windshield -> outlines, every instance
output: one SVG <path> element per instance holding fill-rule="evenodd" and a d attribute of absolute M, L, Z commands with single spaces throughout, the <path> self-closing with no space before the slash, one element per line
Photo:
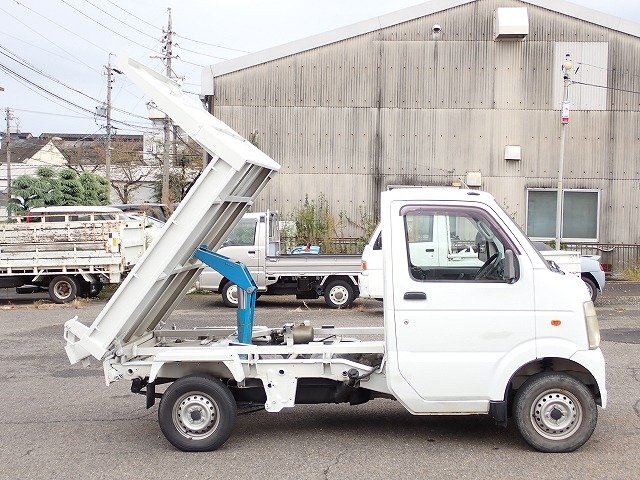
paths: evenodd
<path fill-rule="evenodd" d="M 505 210 L 496 202 L 495 203 L 496 207 L 502 211 L 506 215 L 512 218 L 513 224 L 526 240 L 530 245 L 537 256 L 541 259 L 548 269 L 554 271 L 549 262 L 541 255 L 540 251 L 527 235 L 522 228 L 510 214 Z"/>

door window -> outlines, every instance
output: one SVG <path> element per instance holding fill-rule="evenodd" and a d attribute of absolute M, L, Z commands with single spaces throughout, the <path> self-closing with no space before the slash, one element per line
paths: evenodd
<path fill-rule="evenodd" d="M 231 232 L 227 239 L 222 244 L 223 247 L 232 246 L 250 246 L 255 244 L 255 238 L 257 221 L 254 219 L 241 219 Z"/>
<path fill-rule="evenodd" d="M 505 252 L 508 248 L 505 243 L 503 234 L 491 218 L 479 209 L 434 210 L 422 208 L 403 211 L 407 252 L 411 278 L 420 281 L 504 281 L 504 270 Z"/>

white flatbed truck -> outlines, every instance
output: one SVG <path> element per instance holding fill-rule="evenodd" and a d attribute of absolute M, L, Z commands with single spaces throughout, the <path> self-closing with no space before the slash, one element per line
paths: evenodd
<path fill-rule="evenodd" d="M 348 308 L 359 295 L 358 278 L 361 266 L 361 256 L 346 254 L 281 254 L 280 249 L 280 233 L 278 228 L 279 218 L 276 211 L 246 213 L 217 252 L 245 265 L 251 273 L 260 294 L 273 295 L 295 295 L 299 299 L 316 299 L 323 296 L 327 305 L 332 308 Z M 206 267 L 199 277 L 198 288 L 221 293 L 223 301 L 227 307 L 237 307 L 237 286 L 219 272 Z"/>
<path fill-rule="evenodd" d="M 255 197 L 280 166 L 196 104 L 181 95 L 177 84 L 131 60 L 121 58 L 117 66 L 214 157 L 137 266 L 89 327 L 75 318 L 65 323 L 66 352 L 71 363 L 88 362 L 91 357 L 102 361 L 106 383 L 131 380 L 132 390 L 145 395 L 148 408 L 161 396 L 158 414 L 161 431 L 176 448 L 186 451 L 209 451 L 220 447 L 233 432 L 238 402 L 261 405 L 271 413 L 303 403 L 362 403 L 379 397 L 395 399 L 415 415 L 490 415 L 502 426 L 512 417 L 526 441 L 541 452 L 569 452 L 588 441 L 597 424 L 598 406 L 606 407 L 605 371 L 596 312 L 579 277 L 554 273 L 532 244 L 489 194 L 455 189 L 398 189 L 381 194 L 381 222 L 387 235 L 384 252 L 384 327 L 363 328 L 313 327 L 307 324 L 266 327 L 253 326 L 254 285 L 246 269 L 199 246 L 217 249 Z M 420 239 L 433 216 L 442 212 L 466 218 L 484 239 L 485 263 L 465 280 L 434 278 L 407 246 L 409 233 Z M 162 328 L 166 320 L 203 267 L 201 258 L 222 269 L 242 271 L 248 278 L 240 280 L 238 317 L 236 326 L 192 329 Z M 155 387 L 170 384 L 161 394 Z"/>
<path fill-rule="evenodd" d="M 112 219 L 104 219 L 102 215 L 88 208 L 79 220 L 68 214 L 56 214 L 57 221 L 44 221 L 45 216 L 11 217 L 0 223 L 0 288 L 16 288 L 17 293 L 30 293 L 42 290 L 48 291 L 50 299 L 56 303 L 68 303 L 80 295 L 97 296 L 104 284 L 119 283 L 144 251 L 144 226 L 141 221 L 114 215 Z"/>

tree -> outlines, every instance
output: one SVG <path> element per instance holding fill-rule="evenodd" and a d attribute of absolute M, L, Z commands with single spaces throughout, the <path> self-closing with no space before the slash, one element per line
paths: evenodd
<path fill-rule="evenodd" d="M 77 173 L 74 170 L 66 169 L 59 172 L 60 184 L 59 182 L 61 199 L 60 205 L 85 205 L 85 194 L 83 185 Z"/>
<path fill-rule="evenodd" d="M 111 165 L 111 185 L 119 199 L 120 203 L 125 204 L 132 203 L 135 193 L 153 176 L 153 169 L 149 168 L 143 159 L 143 153 L 141 149 L 137 150 L 135 144 L 132 144 L 116 137 L 111 137 L 115 139 L 112 142 Z"/>
<path fill-rule="evenodd" d="M 189 138 L 185 141 L 180 135 L 176 135 L 177 141 L 175 147 L 176 152 L 172 154 L 174 159 L 169 178 L 169 191 L 170 203 L 178 203 L 185 197 L 201 170 L 201 165 L 203 150 L 201 146 Z M 155 181 L 153 187 L 154 196 L 157 202 L 162 202 L 162 173 L 160 172 L 154 176 Z"/>
<path fill-rule="evenodd" d="M 68 169 L 57 172 L 53 168 L 44 166 L 37 169 L 35 176 L 27 175 L 21 175 L 12 182 L 12 198 L 10 204 L 11 212 L 19 215 L 23 215 L 33 208 L 60 205 L 107 205 L 107 180 L 92 173 L 86 172 L 79 176 L 75 171 Z"/>

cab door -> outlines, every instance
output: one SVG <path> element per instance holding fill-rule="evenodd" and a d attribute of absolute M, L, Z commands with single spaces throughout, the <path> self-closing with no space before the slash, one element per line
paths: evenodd
<path fill-rule="evenodd" d="M 385 269 L 392 272 L 393 307 L 397 368 L 404 381 L 424 400 L 431 403 L 430 411 L 453 412 L 487 412 L 492 380 L 505 358 L 525 343 L 534 339 L 534 296 L 531 267 L 524 255 L 518 255 L 518 248 L 492 214 L 480 207 L 437 205 L 425 203 L 408 207 L 399 202 L 391 202 L 391 232 L 389 258 L 385 258 Z M 430 228 L 438 215 L 448 215 L 450 220 L 466 225 L 465 237 L 473 240 L 473 245 L 459 242 L 458 248 L 477 251 L 483 266 L 470 269 L 470 265 L 432 268 L 423 257 L 416 256 L 411 246 L 411 238 L 427 237 L 426 232 L 416 232 L 415 228 Z M 515 280 L 507 281 L 504 277 L 504 261 L 507 249 L 515 253 L 519 275 Z M 448 242 L 447 237 L 434 237 L 435 242 Z M 435 250 L 447 245 L 434 245 Z"/>

